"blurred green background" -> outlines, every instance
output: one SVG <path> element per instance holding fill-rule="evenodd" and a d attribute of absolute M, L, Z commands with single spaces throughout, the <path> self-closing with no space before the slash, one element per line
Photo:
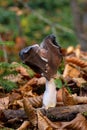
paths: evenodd
<path fill-rule="evenodd" d="M 19 57 L 18 54 L 21 49 L 26 46 L 37 43 L 39 44 L 43 39 L 46 36 L 52 33 L 56 35 L 57 40 L 62 47 L 66 47 L 72 45 L 74 46 L 78 44 L 78 42 L 75 34 L 74 31 L 73 17 L 70 4 L 70 0 L 0 0 L 0 61 L 8 61 L 10 62 L 15 61 L 19 61 Z M 81 0 L 78 1 L 81 2 Z"/>

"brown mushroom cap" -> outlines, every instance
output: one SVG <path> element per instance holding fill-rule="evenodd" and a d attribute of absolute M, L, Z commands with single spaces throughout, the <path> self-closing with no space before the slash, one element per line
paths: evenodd
<path fill-rule="evenodd" d="M 29 66 L 36 72 L 42 74 L 49 80 L 50 80 L 50 78 L 54 76 L 57 72 L 57 70 L 62 60 L 61 47 L 57 44 L 55 36 L 51 34 L 52 35 L 47 36 L 42 42 L 40 45 L 40 46 L 37 44 L 30 46 L 21 50 L 20 52 L 20 56 L 22 60 L 25 64 Z"/>

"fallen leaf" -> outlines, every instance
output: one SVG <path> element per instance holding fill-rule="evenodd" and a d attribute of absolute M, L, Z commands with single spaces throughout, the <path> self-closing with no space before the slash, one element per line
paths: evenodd
<path fill-rule="evenodd" d="M 63 74 L 63 77 L 66 78 L 67 77 L 76 78 L 80 75 L 80 71 L 68 64 L 66 64 Z"/>
<path fill-rule="evenodd" d="M 75 81 L 77 85 L 77 86 L 82 87 L 83 84 L 87 83 L 86 79 L 85 81 L 82 77 L 78 78 L 80 77 L 75 78 L 74 76 L 73 81 Z"/>
<path fill-rule="evenodd" d="M 58 90 L 57 93 L 57 102 L 62 102 L 63 101 L 62 92 L 62 88 Z"/>
<path fill-rule="evenodd" d="M 42 100 L 43 96 L 42 95 L 40 96 L 31 97 L 30 96 L 29 101 L 33 107 L 38 108 L 38 107 L 42 107 Z"/>
<path fill-rule="evenodd" d="M 76 104 L 87 104 L 87 97 L 85 96 L 77 96 L 77 94 L 73 94 L 72 96 Z"/>
<path fill-rule="evenodd" d="M 23 101 L 24 109 L 27 115 L 30 122 L 33 126 L 37 126 L 37 116 L 35 108 L 34 109 L 27 98 L 23 98 Z"/>
<path fill-rule="evenodd" d="M 38 121 L 38 129 L 41 130 L 53 130 L 53 129 L 46 120 L 41 112 L 39 110 L 37 111 Z"/>
<path fill-rule="evenodd" d="M 17 130 L 24 130 L 28 129 L 29 124 L 30 125 L 29 121 L 24 121 L 22 124 Z"/>
<path fill-rule="evenodd" d="M 78 46 L 74 49 L 76 50 L 74 51 L 77 58 L 80 58 L 81 54 L 81 50 L 80 46 Z"/>
<path fill-rule="evenodd" d="M 87 121 L 85 117 L 83 116 L 81 116 L 83 115 L 79 113 L 76 118 L 69 122 L 65 123 L 66 124 L 59 129 L 60 130 L 87 130 Z"/>
<path fill-rule="evenodd" d="M 3 109 L 7 109 L 8 107 L 9 101 L 9 97 L 3 97 L 5 98 L 0 98 L 0 109 L 2 110 Z"/>
<path fill-rule="evenodd" d="M 22 78 L 23 76 L 19 74 L 15 76 L 14 74 L 9 74 L 11 75 L 5 76 L 4 75 L 3 79 L 9 80 L 13 82 L 21 82 L 22 80 Z"/>
<path fill-rule="evenodd" d="M 64 105 L 72 105 L 83 104 L 87 104 L 87 97 L 85 96 L 77 96 L 77 94 L 70 94 L 67 90 L 66 88 L 62 88 L 62 92 Z"/>
<path fill-rule="evenodd" d="M 87 67 L 87 61 L 80 59 L 76 57 L 66 57 L 65 60 L 67 63 L 71 63 L 83 68 L 83 67 Z"/>
<path fill-rule="evenodd" d="M 8 93 L 9 98 L 9 102 L 12 103 L 16 100 L 18 100 L 22 98 L 22 95 L 19 93 L 14 91 L 12 92 L 9 94 Z"/>
<path fill-rule="evenodd" d="M 42 77 L 37 80 L 37 85 L 44 85 L 46 82 L 46 78 L 44 77 Z"/>
<path fill-rule="evenodd" d="M 65 106 L 70 105 L 75 105 L 76 103 L 71 94 L 69 94 L 69 93 L 65 87 L 64 88 L 63 86 L 62 91 L 63 102 Z"/>
<path fill-rule="evenodd" d="M 73 46 L 69 46 L 67 49 L 67 52 L 65 53 L 70 54 L 74 52 L 74 47 Z"/>
<path fill-rule="evenodd" d="M 15 69 L 17 70 L 15 71 L 20 72 L 21 75 L 25 76 L 29 76 L 29 75 L 26 68 L 25 68 L 21 66 L 20 66 Z"/>

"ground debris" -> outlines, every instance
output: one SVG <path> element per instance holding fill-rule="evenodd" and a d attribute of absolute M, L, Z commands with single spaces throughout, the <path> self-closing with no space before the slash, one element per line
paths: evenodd
<path fill-rule="evenodd" d="M 61 80 L 61 84 L 62 86 L 61 87 L 57 87 L 57 104 L 55 108 L 50 108 L 46 110 L 43 106 L 42 101 L 43 95 L 45 88 L 46 79 L 35 73 L 34 72 L 32 78 L 29 74 L 29 71 L 23 66 L 18 64 L 18 66 L 14 68 L 17 73 L 17 75 L 13 74 L 5 76 L 4 75 L 4 80 L 9 80 L 17 84 L 18 88 L 14 89 L 10 92 L 6 92 L 4 88 L 3 87 L 3 83 L 0 87 L 0 129 L 5 128 L 10 128 L 20 130 L 24 130 L 28 129 L 33 130 L 72 130 L 70 129 L 77 130 L 86 130 L 87 128 L 87 113 L 86 115 L 87 109 L 87 53 L 80 50 L 79 46 L 75 48 L 71 46 L 71 47 L 68 48 L 64 50 L 64 64 L 62 69 L 62 65 L 61 64 L 59 69 L 63 70 L 62 71 L 62 73 L 55 76 L 55 79 L 59 79 L 58 84 L 60 83 L 59 80 Z M 15 63 L 11 63 L 13 64 L 17 64 L 16 61 Z"/>

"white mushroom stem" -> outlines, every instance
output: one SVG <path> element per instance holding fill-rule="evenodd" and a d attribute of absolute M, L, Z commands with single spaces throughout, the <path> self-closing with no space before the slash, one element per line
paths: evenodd
<path fill-rule="evenodd" d="M 46 89 L 43 95 L 43 106 L 47 109 L 50 107 L 55 107 L 56 105 L 56 101 L 57 103 L 56 98 L 56 86 L 54 82 L 54 80 L 52 77 L 49 82 L 46 78 Z"/>

